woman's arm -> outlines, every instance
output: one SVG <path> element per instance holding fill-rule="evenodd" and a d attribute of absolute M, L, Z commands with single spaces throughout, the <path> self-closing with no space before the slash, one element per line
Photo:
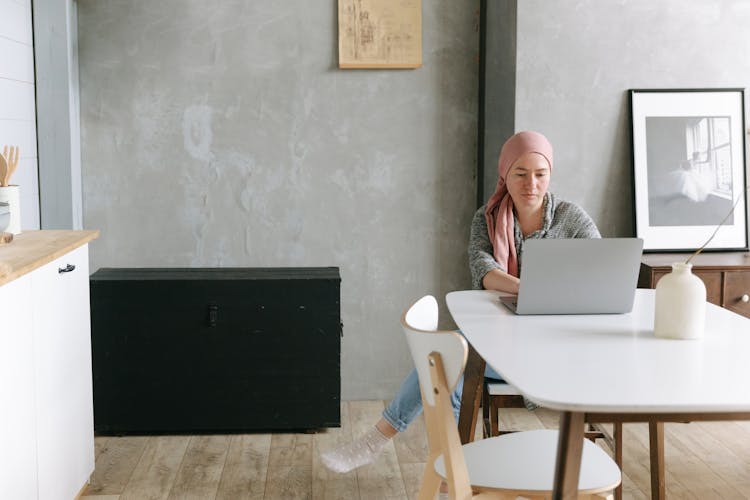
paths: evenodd
<path fill-rule="evenodd" d="M 494 259 L 492 246 L 489 237 L 484 212 L 484 206 L 476 212 L 472 221 L 470 238 L 468 248 L 469 262 L 472 278 L 472 285 L 474 289 L 484 289 L 502 291 L 512 293 L 518 293 L 518 279 L 508 274 Z"/>
<path fill-rule="evenodd" d="M 511 293 L 517 295 L 518 293 L 520 280 L 517 278 L 499 269 L 494 269 L 485 274 L 481 281 L 484 289 Z"/>

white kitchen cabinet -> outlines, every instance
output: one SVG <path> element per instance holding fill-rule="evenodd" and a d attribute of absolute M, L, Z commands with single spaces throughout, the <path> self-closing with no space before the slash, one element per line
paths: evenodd
<path fill-rule="evenodd" d="M 37 499 L 36 425 L 35 418 L 35 385 L 33 355 L 31 279 L 19 279 L 0 287 L 0 471 L 0 498 L 16 499 L 20 500 Z"/>
<path fill-rule="evenodd" d="M 45 264 L 40 266 L 0 286 L 0 498 L 18 500 L 72 500 L 88 481 L 94 466 L 93 400 L 91 366 L 89 299 L 88 244 L 84 244 Z"/>
<path fill-rule="evenodd" d="M 36 401 L 38 483 L 40 500 L 69 500 L 75 497 L 87 480 L 94 467 L 93 405 L 92 386 L 88 278 L 88 253 L 85 245 L 32 272 L 33 324 Z"/>

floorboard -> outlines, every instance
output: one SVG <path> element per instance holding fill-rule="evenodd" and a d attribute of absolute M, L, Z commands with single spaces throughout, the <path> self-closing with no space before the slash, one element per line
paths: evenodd
<path fill-rule="evenodd" d="M 222 473 L 217 493 L 216 500 L 264 500 L 272 435 L 268 434 L 232 435 L 225 464 Z"/>
<path fill-rule="evenodd" d="M 215 498 L 228 451 L 231 437 L 222 435 L 210 435 L 208 436 L 195 436 L 191 437 L 184 456 L 168 498 L 170 500 L 203 500 Z"/>
<path fill-rule="evenodd" d="M 294 500 L 311 499 L 312 481 L 312 446 L 313 438 L 312 434 L 275 434 L 272 436 L 265 491 L 265 498 L 274 498 Z"/>
<path fill-rule="evenodd" d="M 128 482 L 144 451 L 149 437 L 137 436 L 131 437 L 106 437 L 95 458 L 95 470 L 91 477 L 90 483 L 86 491 L 86 495 L 120 495 Z M 100 439 L 96 437 L 95 442 Z"/>
<path fill-rule="evenodd" d="M 384 403 L 380 401 L 352 401 L 341 404 L 342 427 L 311 434 L 261 434 L 194 436 L 96 437 L 96 467 L 90 485 L 81 498 L 85 500 L 162 500 L 173 499 L 230 500 L 282 500 L 293 499 L 334 500 L 380 500 L 384 499 L 415 500 L 425 465 L 428 450 L 423 417 L 418 418 L 410 428 L 390 443 L 375 463 L 346 474 L 337 474 L 327 470 L 319 460 L 320 453 L 350 441 L 366 432 L 380 417 Z M 696 422 L 689 424 L 665 424 L 665 447 L 667 499 L 750 499 L 750 422 Z M 628 500 L 642 500 L 651 498 L 647 424 L 624 424 L 623 497 Z M 501 410 L 502 424 L 518 429 L 557 428 L 559 413 L 541 408 L 531 413 L 523 409 Z M 478 424 L 477 435 L 481 438 L 481 428 Z"/>
<path fill-rule="evenodd" d="M 190 436 L 154 436 L 149 438 L 146 447 L 127 484 L 122 492 L 120 500 L 167 500 L 171 490 L 174 485 L 178 471 L 185 455 L 190 440 Z"/>

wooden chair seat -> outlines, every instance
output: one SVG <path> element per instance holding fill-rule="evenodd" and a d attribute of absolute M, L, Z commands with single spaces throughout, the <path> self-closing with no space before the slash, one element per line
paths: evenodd
<path fill-rule="evenodd" d="M 513 494 L 527 496 L 543 496 L 552 490 L 558 437 L 558 432 L 554 430 L 533 430 L 504 435 L 499 437 L 479 440 L 463 446 L 463 453 L 469 474 L 469 480 L 473 487 L 491 490 L 498 489 Z M 620 483 L 621 474 L 617 466 L 602 449 L 586 439 L 583 450 L 583 456 L 578 489 L 580 495 L 589 495 L 611 491 Z M 442 478 L 447 478 L 444 459 L 441 455 L 435 462 L 435 470 Z"/>
<path fill-rule="evenodd" d="M 485 438 L 517 432 L 512 429 L 499 429 L 499 408 L 525 408 L 525 403 L 523 397 L 515 387 L 505 382 L 485 378 L 483 386 L 482 406 L 483 412 L 483 434 Z M 601 424 L 588 424 L 585 433 L 585 437 L 592 442 L 603 438 L 612 452 L 616 464 L 621 470 L 623 463 L 622 423 L 616 421 L 613 425 L 613 432 L 609 433 Z M 622 485 L 615 489 L 614 496 L 615 500 L 622 500 Z M 663 478 L 663 471 L 658 472 Z"/>

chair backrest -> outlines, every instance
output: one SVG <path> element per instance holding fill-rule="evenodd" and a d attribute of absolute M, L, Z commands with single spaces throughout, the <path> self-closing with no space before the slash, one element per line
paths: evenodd
<path fill-rule="evenodd" d="M 437 331 L 438 317 L 438 307 L 435 298 L 431 296 L 425 296 L 412 305 L 403 315 L 402 324 L 419 378 L 430 450 L 430 454 L 425 471 L 425 477 L 431 476 L 430 482 L 436 491 L 420 492 L 420 497 L 433 496 L 437 491 L 439 480 L 434 470 L 435 460 L 442 455 L 445 460 L 450 498 L 471 498 L 472 494 L 457 427 L 451 405 L 451 395 L 463 372 L 468 354 L 468 344 L 462 336 L 453 331 Z M 426 488 L 424 479 L 422 489 Z"/>
<path fill-rule="evenodd" d="M 455 388 L 462 374 L 468 355 L 468 345 L 465 339 L 457 333 L 452 331 L 437 331 L 438 319 L 438 307 L 436 299 L 432 296 L 428 295 L 423 297 L 406 310 L 402 318 L 402 324 L 417 371 L 424 399 L 430 406 L 435 406 L 428 356 L 433 352 L 439 353 L 442 359 L 447 384 L 451 391 Z"/>

